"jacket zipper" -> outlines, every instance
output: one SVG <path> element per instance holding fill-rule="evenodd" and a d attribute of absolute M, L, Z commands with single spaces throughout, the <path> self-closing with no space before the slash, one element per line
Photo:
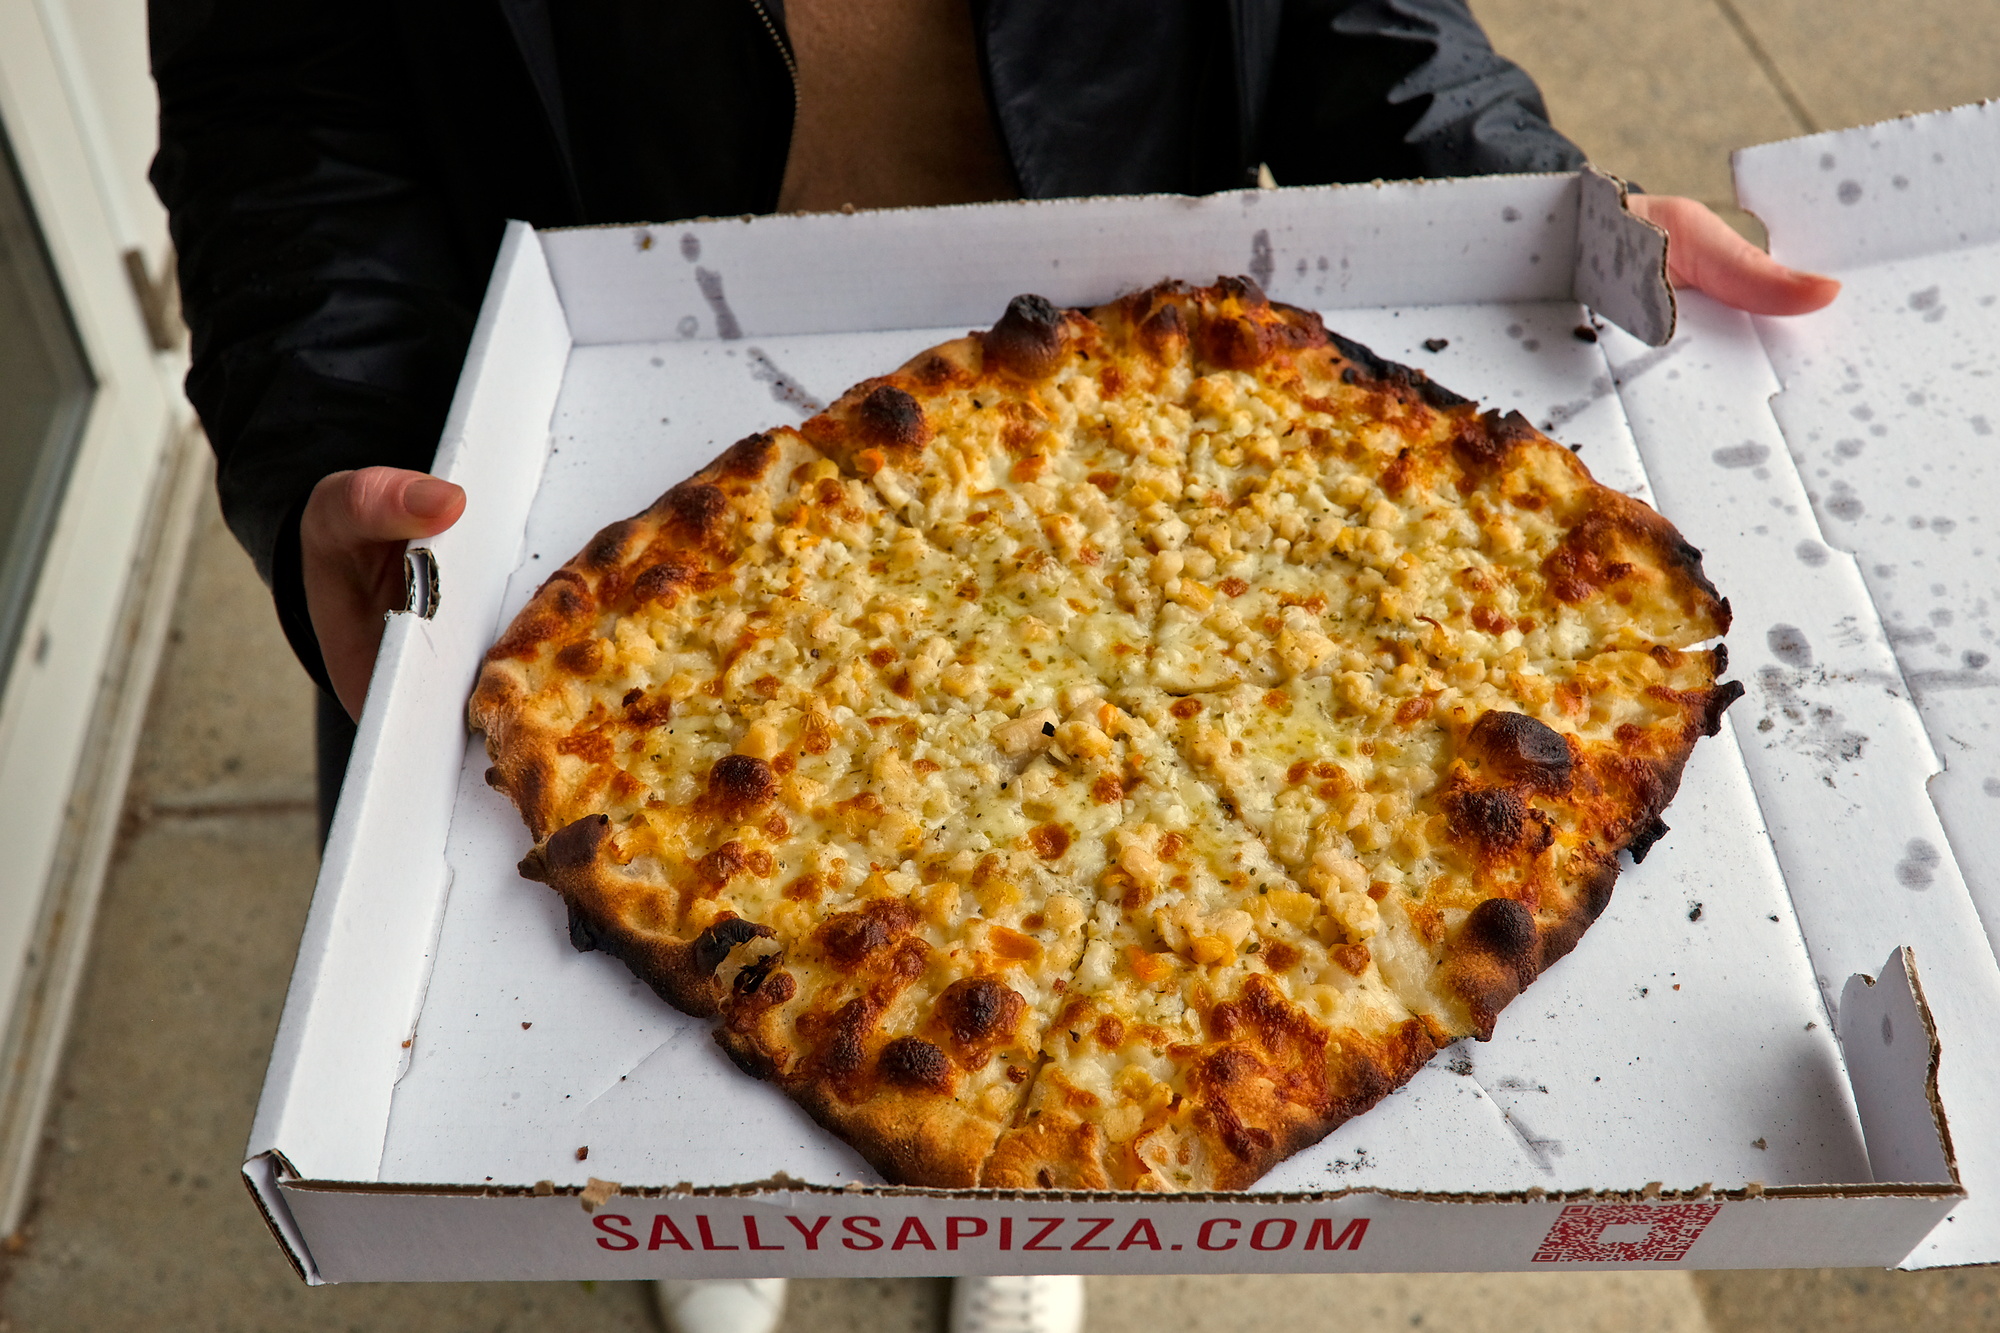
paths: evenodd
<path fill-rule="evenodd" d="M 762 0 L 747 0 L 776 46 L 787 69 L 794 96 L 794 127 L 795 131 L 799 105 L 799 71 L 794 57 L 784 36 L 771 16 Z"/>

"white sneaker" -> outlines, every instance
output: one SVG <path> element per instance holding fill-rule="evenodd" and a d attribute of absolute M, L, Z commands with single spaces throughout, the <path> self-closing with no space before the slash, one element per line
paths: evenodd
<path fill-rule="evenodd" d="M 962 1277 L 954 1281 L 950 1314 L 950 1333 L 1080 1333 L 1083 1326 L 1084 1282 L 1081 1276 L 999 1276 L 995 1277 Z"/>
<path fill-rule="evenodd" d="M 786 1281 L 782 1279 L 661 1279 L 654 1281 L 654 1294 L 659 1313 L 668 1333 L 775 1333 L 784 1307 Z"/>

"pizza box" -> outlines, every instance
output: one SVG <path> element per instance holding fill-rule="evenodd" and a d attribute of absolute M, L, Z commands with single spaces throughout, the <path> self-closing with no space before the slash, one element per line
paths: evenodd
<path fill-rule="evenodd" d="M 2000 1155 L 1985 1147 L 2000 1037 L 2000 976 L 1925 784 L 1938 763 L 1861 575 L 1824 532 L 1769 399 L 1778 382 L 1753 322 L 1683 295 L 1677 337 L 1657 234 L 1622 212 L 1615 182 L 1589 173 L 700 222 L 507 235 L 436 463 L 471 495 L 466 519 L 411 557 L 410 610 L 391 618 L 301 949 L 243 1172 L 273 1231 L 307 1281 L 1034 1272 L 1205 1272 L 1890 1265 L 1940 1238 L 2000 1259 Z M 1700 544 L 1739 617 L 1731 644 L 1753 693 L 1690 763 L 1664 842 L 1624 875 L 1605 917 L 1504 1016 L 1494 1041 L 1450 1048 L 1400 1092 L 1241 1194 L 1182 1196 L 895 1189 L 773 1090 L 729 1066 L 700 1023 L 673 1012 L 606 955 L 573 952 L 555 896 L 514 873 L 526 836 L 463 727 L 463 705 L 483 650 L 544 575 L 591 536 L 753 429 L 802 418 L 850 383 L 992 318 L 1021 290 L 1081 306 L 1160 279 L 1248 271 L 1277 298 L 1326 311 L 1330 325 L 1491 405 L 1522 410 L 1571 445 L 1606 483 L 1656 502 Z"/>

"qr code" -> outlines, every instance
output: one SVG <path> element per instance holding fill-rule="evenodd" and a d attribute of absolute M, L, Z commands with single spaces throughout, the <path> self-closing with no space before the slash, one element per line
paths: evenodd
<path fill-rule="evenodd" d="M 1594 1263 L 1674 1262 L 1683 1261 L 1691 1245 L 1721 1208 L 1720 1203 L 1658 1205 L 1632 1204 L 1566 1206 L 1532 1258 L 1535 1263 L 1587 1262 Z"/>

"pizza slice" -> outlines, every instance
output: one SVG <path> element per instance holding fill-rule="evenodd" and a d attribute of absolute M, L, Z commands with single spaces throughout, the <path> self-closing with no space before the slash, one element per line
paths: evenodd
<path fill-rule="evenodd" d="M 992 1187 L 1176 1191 L 1244 1188 L 1272 1166 L 1368 1108 L 1411 1076 L 1434 1052 L 1428 1030 L 1392 992 L 1362 946 L 1373 921 L 1373 904 L 1360 897 L 1366 920 L 1341 896 L 1311 894 L 1274 862 L 1261 840 L 1233 819 L 1227 802 L 1182 764 L 1164 739 L 1135 718 L 1130 722 L 1125 820 L 1090 923 L 1088 943 L 1043 1045 L 1043 1062 L 1020 1120 L 995 1150 L 982 1179 Z"/>
<path fill-rule="evenodd" d="M 1336 414 L 1304 413 L 1303 426 L 1271 442 L 1269 469 L 1240 468 L 1207 498 L 1246 566 L 1231 572 L 1255 587 L 1277 562 L 1322 568 L 1347 584 L 1353 611 L 1371 610 L 1378 627 L 1421 639 L 1437 657 L 1485 656 L 1523 647 L 1536 661 L 1575 658 L 1608 648 L 1687 647 L 1726 630 L 1727 610 L 1701 572 L 1698 553 L 1650 507 L 1595 483 L 1577 457 L 1518 417 L 1485 413 L 1402 370 L 1376 361 L 1370 374 L 1354 376 L 1369 403 L 1358 426 Z"/>
<path fill-rule="evenodd" d="M 1269 690 L 1252 687 L 1176 700 L 1165 711 L 1176 743 L 1192 768 L 1210 777 L 1283 863 L 1316 893 L 1339 895 L 1372 921 L 1366 947 L 1405 1004 L 1431 1021 L 1436 1039 L 1489 1035 L 1499 1009 L 1572 945 L 1608 902 L 1621 849 L 1641 858 L 1664 830 L 1658 816 L 1679 786 L 1681 767 L 1697 738 L 1713 734 L 1738 687 L 1715 685 L 1720 654 L 1659 649 L 1648 653 L 1608 652 L 1557 668 L 1415 667 L 1303 679 Z"/>

